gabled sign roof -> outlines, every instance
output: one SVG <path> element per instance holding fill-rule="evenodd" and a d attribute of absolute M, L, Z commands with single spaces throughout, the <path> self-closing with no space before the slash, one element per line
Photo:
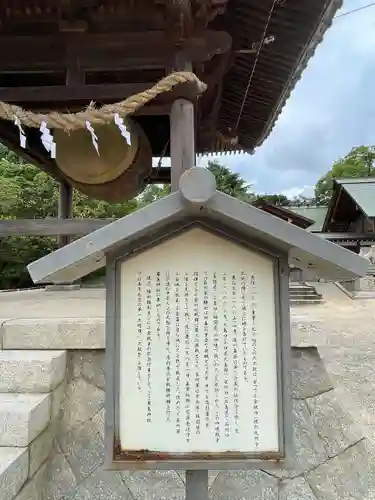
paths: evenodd
<path fill-rule="evenodd" d="M 347 250 L 252 206 L 217 191 L 214 176 L 208 170 L 201 168 L 194 168 L 184 173 L 181 178 L 179 191 L 151 204 L 67 245 L 32 263 L 27 267 L 34 283 L 53 282 L 58 283 L 76 280 L 106 265 L 106 255 L 125 244 L 134 243 L 141 238 L 161 230 L 172 224 L 184 226 L 187 219 L 199 221 L 203 219 L 213 225 L 218 224 L 234 231 L 245 239 L 267 245 L 289 256 L 289 263 L 301 268 L 313 269 L 319 277 L 332 280 L 347 279 L 365 275 L 369 264 L 367 260 Z"/>

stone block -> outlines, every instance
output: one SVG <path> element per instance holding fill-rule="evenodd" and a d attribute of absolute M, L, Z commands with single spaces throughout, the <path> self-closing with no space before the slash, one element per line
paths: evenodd
<path fill-rule="evenodd" d="M 90 476 L 82 483 L 77 487 L 75 494 L 71 498 L 71 500 L 134 500 L 128 488 L 124 483 L 119 472 L 99 471 Z M 158 497 L 162 500 L 162 495 Z"/>
<path fill-rule="evenodd" d="M 44 500 L 44 491 L 46 483 L 47 473 L 46 475 L 47 468 L 47 464 L 44 464 L 36 473 L 33 477 L 29 479 L 15 499 L 16 500 Z"/>
<path fill-rule="evenodd" d="M 333 457 L 361 439 L 362 435 L 350 416 L 343 408 L 338 401 L 335 395 L 335 390 L 306 400 L 311 416 L 313 424 L 318 433 L 319 437 L 323 440 L 325 448 L 329 457 Z"/>
<path fill-rule="evenodd" d="M 84 353 L 82 359 L 82 363 L 81 374 L 84 379 L 90 383 L 104 390 L 105 386 L 104 373 L 104 350 L 98 351 L 93 351 Z"/>
<path fill-rule="evenodd" d="M 277 477 L 288 477 L 293 478 L 316 467 L 328 459 L 327 453 L 325 449 L 324 444 L 313 424 L 307 405 L 306 401 L 302 400 L 293 400 L 293 412 L 294 422 L 293 426 L 294 432 L 294 449 L 293 462 L 290 469 L 284 470 L 270 470 L 269 473 Z"/>
<path fill-rule="evenodd" d="M 124 476 L 124 480 L 135 500 L 158 500 L 161 498 L 167 498 L 170 500 L 183 500 L 185 497 L 185 489 L 184 484 L 180 476 L 174 471 L 136 471 L 129 475 Z"/>
<path fill-rule="evenodd" d="M 69 353 L 68 370 L 68 379 L 71 380 L 75 378 L 82 377 L 88 382 L 104 390 L 105 386 L 104 377 L 104 350 L 94 350 L 92 351 L 74 351 Z"/>
<path fill-rule="evenodd" d="M 24 394 L 0 394 L 0 446 L 26 446 L 32 441 L 46 428 L 50 421 L 50 395 Z"/>
<path fill-rule="evenodd" d="M 61 434 L 58 438 L 58 442 L 65 457 L 68 461 L 72 471 L 79 483 L 94 472 L 104 462 L 104 445 L 101 437 L 92 424 L 92 421 L 88 421 L 80 426 L 73 429 L 67 433 Z"/>
<path fill-rule="evenodd" d="M 281 483 L 280 488 L 278 500 L 316 500 L 316 497 L 313 493 L 305 478 L 301 477 L 291 480 L 286 480 Z"/>
<path fill-rule="evenodd" d="M 333 389 L 332 383 L 323 364 L 316 347 L 297 348 L 295 346 L 292 350 L 292 365 L 291 376 L 292 394 L 293 398 L 302 399 L 315 396 Z"/>
<path fill-rule="evenodd" d="M 31 478 L 41 466 L 48 458 L 52 450 L 54 435 L 54 426 L 49 424 L 49 427 L 42 432 L 30 445 L 29 451 L 30 455 L 30 469 L 29 474 Z"/>
<path fill-rule="evenodd" d="M 28 467 L 29 465 L 28 448 L 16 448 L 0 447 L 0 494 L 1 500 L 13 500 L 16 495 L 20 491 L 28 476 Z"/>
<path fill-rule="evenodd" d="M 369 498 L 369 477 L 371 473 L 369 466 L 369 458 L 364 441 L 361 441 L 313 470 L 307 476 L 307 480 L 311 488 L 318 500 L 364 500 Z"/>
<path fill-rule="evenodd" d="M 103 318 L 92 318 L 88 319 L 80 318 L 53 318 L 49 319 L 25 319 L 9 320 L 4 323 L 2 327 L 3 337 L 3 349 L 104 349 L 105 345 L 104 321 Z"/>
<path fill-rule="evenodd" d="M 60 412 L 62 403 L 65 397 L 66 388 L 66 384 L 65 379 L 51 394 L 51 421 L 55 420 L 58 416 Z"/>
<path fill-rule="evenodd" d="M 93 417 L 92 421 L 95 428 L 102 438 L 104 441 L 105 429 L 105 409 L 103 408 Z"/>
<path fill-rule="evenodd" d="M 61 406 L 61 428 L 66 432 L 92 418 L 104 405 L 104 391 L 88 383 L 79 377 L 67 384 L 65 396 Z"/>
<path fill-rule="evenodd" d="M 65 351 L 48 351 L 6 350 L 0 352 L 0 392 L 21 392 L 40 393 L 49 392 L 59 385 L 65 376 L 66 366 L 66 355 Z"/>
<path fill-rule="evenodd" d="M 67 381 L 69 382 L 76 378 L 80 378 L 82 369 L 83 357 L 85 351 L 80 350 L 68 351 L 67 372 Z"/>
<path fill-rule="evenodd" d="M 218 475 L 212 486 L 209 494 L 209 498 L 215 500 L 278 500 L 278 480 L 264 472 L 256 470 L 239 470 L 237 471 L 221 471 Z"/>
<path fill-rule="evenodd" d="M 371 291 L 375 290 L 375 279 L 374 277 L 370 277 L 366 276 L 368 277 L 359 278 L 359 289 L 362 290 L 371 290 Z"/>
<path fill-rule="evenodd" d="M 57 445 L 55 445 L 54 450 L 47 464 L 47 471 L 46 486 L 43 500 L 55 500 L 70 499 L 75 492 L 77 484 L 76 479 L 67 461 L 59 449 Z"/>

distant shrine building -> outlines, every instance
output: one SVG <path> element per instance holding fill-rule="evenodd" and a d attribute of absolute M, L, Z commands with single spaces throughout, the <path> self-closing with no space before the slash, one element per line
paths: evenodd
<path fill-rule="evenodd" d="M 328 206 L 282 207 L 266 202 L 255 203 L 257 207 L 282 219 L 307 230 L 358 254 L 360 253 L 370 256 L 371 248 L 375 243 L 375 178 L 357 178 L 355 179 L 334 179 L 332 196 Z M 295 268 L 290 269 L 290 280 L 294 282 L 315 281 L 319 277 L 313 276 L 310 272 Z M 375 267 L 370 266 L 368 274 L 374 276 Z"/>

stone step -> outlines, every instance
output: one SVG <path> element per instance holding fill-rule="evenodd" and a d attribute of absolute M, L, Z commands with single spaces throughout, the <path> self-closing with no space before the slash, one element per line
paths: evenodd
<path fill-rule="evenodd" d="M 289 291 L 289 295 L 292 296 L 322 296 L 314 290 L 310 291 L 305 291 L 302 290 L 298 291 Z"/>
<path fill-rule="evenodd" d="M 289 290 L 289 294 L 292 295 L 321 295 L 315 291 L 317 290 Z"/>
<path fill-rule="evenodd" d="M 13 500 L 24 484 L 28 477 L 29 457 L 27 448 L 18 448 L 0 447 L 0 496 L 1 500 Z"/>
<path fill-rule="evenodd" d="M 320 298 L 312 299 L 292 299 L 290 302 L 291 306 L 299 305 L 318 304 L 322 304 L 324 301 Z"/>
<path fill-rule="evenodd" d="M 16 350 L 8 350 L 6 351 L 0 351 L 0 393 L 10 392 L 23 393 L 42 393 L 49 392 L 56 388 L 64 379 L 66 368 L 66 351 L 38 351 Z"/>
<path fill-rule="evenodd" d="M 0 446 L 11 447 L 22 447 L 26 446 L 32 441 L 46 428 L 50 421 L 51 415 L 51 400 L 49 394 L 9 394 L 0 394 Z"/>

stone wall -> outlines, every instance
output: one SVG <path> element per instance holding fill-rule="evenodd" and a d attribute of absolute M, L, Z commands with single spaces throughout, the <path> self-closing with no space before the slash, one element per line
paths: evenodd
<path fill-rule="evenodd" d="M 358 278 L 357 283 L 357 289 L 360 290 L 369 290 L 374 291 L 375 289 L 375 278 L 367 276 L 363 278 Z"/>
<path fill-rule="evenodd" d="M 220 500 L 238 499 L 245 500 L 318 500 L 374 499 L 374 476 L 375 472 L 370 445 L 339 404 L 333 387 L 315 347 L 293 348 L 292 386 L 294 411 L 295 461 L 292 470 L 272 471 L 232 471 L 210 472 L 210 498 Z M 163 472 L 138 471 L 134 472 L 107 472 L 102 470 L 104 427 L 104 393 L 103 350 L 81 351 L 68 352 L 68 366 L 63 398 L 55 431 L 53 450 L 45 466 L 47 479 L 44 500 L 103 500 L 182 499 L 184 495 L 184 473 L 171 471 Z"/>

